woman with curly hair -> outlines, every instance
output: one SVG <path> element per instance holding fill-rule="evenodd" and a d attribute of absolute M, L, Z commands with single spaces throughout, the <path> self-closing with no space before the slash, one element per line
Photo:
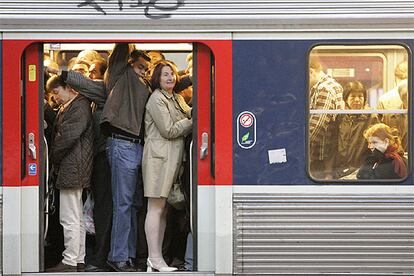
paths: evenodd
<path fill-rule="evenodd" d="M 388 125 L 381 123 L 369 127 L 364 133 L 364 136 L 368 143 L 368 147 L 371 151 L 371 153 L 362 165 L 357 175 L 357 179 L 402 179 L 406 177 L 408 173 L 407 165 L 407 161 L 404 157 L 404 152 L 402 147 L 400 138 L 396 129 L 392 129 Z"/>

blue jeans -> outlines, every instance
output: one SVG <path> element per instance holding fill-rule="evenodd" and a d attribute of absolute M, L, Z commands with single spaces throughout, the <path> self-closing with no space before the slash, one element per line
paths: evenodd
<path fill-rule="evenodd" d="M 187 237 L 187 241 L 185 255 L 185 260 L 184 264 L 185 268 L 189 271 L 192 271 L 193 269 L 193 237 L 191 232 L 189 232 Z"/>
<path fill-rule="evenodd" d="M 136 254 L 137 232 L 137 211 L 142 205 L 142 198 L 143 194 L 142 181 L 138 176 L 138 172 L 141 166 L 142 156 L 142 145 L 119 139 L 108 138 L 107 143 L 107 155 L 111 170 L 113 213 L 110 251 L 108 255 L 108 260 L 114 262 L 126 261 L 130 258 L 135 258 Z"/>

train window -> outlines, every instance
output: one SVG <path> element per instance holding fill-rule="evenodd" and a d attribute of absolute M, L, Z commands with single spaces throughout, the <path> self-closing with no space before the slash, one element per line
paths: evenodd
<path fill-rule="evenodd" d="M 408 174 L 409 118 L 408 114 L 409 102 L 408 79 L 410 75 L 407 64 L 409 56 L 407 49 L 400 45 L 320 45 L 313 48 L 309 54 L 308 71 L 309 91 L 308 146 L 308 169 L 310 177 L 317 181 L 350 181 L 373 180 L 395 181 L 405 179 Z"/>

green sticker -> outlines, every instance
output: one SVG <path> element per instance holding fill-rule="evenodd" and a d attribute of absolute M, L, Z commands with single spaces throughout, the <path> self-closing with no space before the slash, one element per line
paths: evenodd
<path fill-rule="evenodd" d="M 242 137 L 242 142 L 244 142 L 248 140 L 250 133 L 249 132 L 243 136 Z"/>

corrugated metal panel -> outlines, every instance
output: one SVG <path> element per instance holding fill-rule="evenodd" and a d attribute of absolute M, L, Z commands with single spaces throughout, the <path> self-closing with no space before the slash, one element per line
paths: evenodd
<path fill-rule="evenodd" d="M 409 0 L 397 0 L 355 1 L 350 0 L 346 1 L 317 1 L 313 0 L 291 1 L 262 1 L 240 0 L 235 1 L 223 0 L 219 1 L 215 0 L 204 0 L 200 1 L 182 0 L 148 1 L 129 1 L 123 0 L 119 1 L 115 0 L 104 1 L 84 0 L 72 1 L 62 0 L 58 1 L 54 0 L 13 0 L 11 1 L 2 1 L 2 7 L 6 8 L 8 14 L 20 14 L 23 12 L 28 12 L 34 14 L 60 14 L 64 15 L 70 12 L 77 14 L 91 15 L 90 11 L 95 11 L 104 14 L 124 14 L 128 13 L 138 15 L 144 14 L 146 9 L 150 12 L 162 14 L 180 15 L 192 17 L 196 15 L 202 18 L 212 15 L 222 15 L 226 16 L 243 15 L 249 15 L 257 17 L 261 15 L 296 14 L 315 14 L 338 13 L 346 14 L 357 13 L 359 14 L 364 13 L 372 14 L 376 13 L 393 14 L 412 14 L 413 2 Z"/>
<path fill-rule="evenodd" d="M 414 195 L 339 195 L 335 194 L 315 195 L 238 194 L 234 194 L 234 225 L 234 248 L 233 273 L 255 274 L 266 273 L 277 274 L 292 273 L 309 275 L 325 273 L 330 274 L 407 275 L 414 275 Z"/>
<path fill-rule="evenodd" d="M 45 29 L 68 30 L 82 26 L 90 30 L 98 30 L 102 27 L 107 30 L 148 30 L 152 29 L 191 30 L 218 30 L 283 29 L 308 28 L 314 24 L 321 28 L 332 28 L 325 25 L 329 22 L 334 25 L 345 24 L 342 28 L 351 28 L 356 25 L 373 28 L 372 23 L 376 23 L 385 28 L 395 27 L 407 29 L 414 29 L 414 2 L 410 0 L 371 0 L 367 1 L 353 0 L 284 0 L 264 0 L 260 1 L 244 0 L 160 0 L 79 0 L 75 1 L 63 0 L 2 0 L 0 6 L 1 29 L 6 30 L 17 30 L 17 26 L 25 26 L 31 29 Z"/>

